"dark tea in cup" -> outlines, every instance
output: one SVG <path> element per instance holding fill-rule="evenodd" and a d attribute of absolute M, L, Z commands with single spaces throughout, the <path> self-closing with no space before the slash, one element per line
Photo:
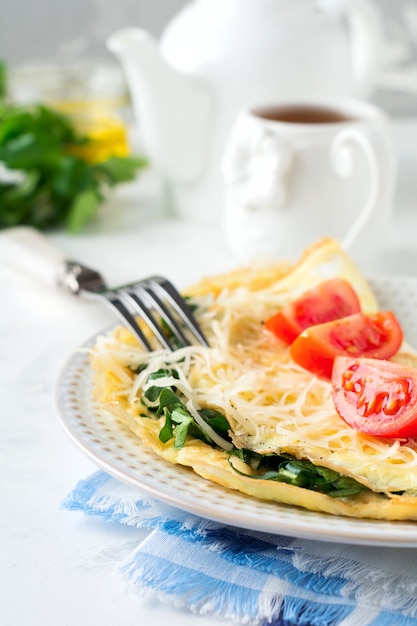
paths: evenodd
<path fill-rule="evenodd" d="M 345 114 L 344 112 L 334 109 L 320 106 L 304 105 L 285 105 L 279 106 L 256 109 L 252 112 L 257 116 L 270 121 L 299 124 L 330 124 L 346 122 L 351 122 L 354 118 L 350 115 Z"/>

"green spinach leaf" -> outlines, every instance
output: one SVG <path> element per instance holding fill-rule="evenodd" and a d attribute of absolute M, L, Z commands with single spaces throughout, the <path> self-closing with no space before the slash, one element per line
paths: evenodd
<path fill-rule="evenodd" d="M 354 496 L 364 491 L 366 487 L 350 477 L 343 476 L 333 470 L 316 465 L 305 459 L 300 460 L 288 454 L 280 454 L 274 453 L 262 455 L 247 449 L 234 449 L 229 456 L 229 461 L 232 468 L 238 473 L 253 479 L 258 479 L 282 482 L 324 493 L 332 497 L 338 498 Z M 235 455 L 252 468 L 256 473 L 245 474 L 236 468 L 230 460 Z"/>
<path fill-rule="evenodd" d="M 147 166 L 147 160 L 141 156 L 111 157 L 105 161 L 93 163 L 73 153 L 75 147 L 88 143 L 89 139 L 77 131 L 71 119 L 49 107 L 39 104 L 28 107 L 6 102 L 6 65 L 0 61 L 0 229 L 25 224 L 44 230 L 63 225 L 71 232 L 78 232 L 96 215 L 98 208 L 105 198 L 108 187 L 133 180 L 140 170 Z"/>

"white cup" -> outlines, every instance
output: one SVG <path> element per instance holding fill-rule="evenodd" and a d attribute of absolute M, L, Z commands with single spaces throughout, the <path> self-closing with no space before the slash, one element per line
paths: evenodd
<path fill-rule="evenodd" d="M 298 102 L 291 102 L 259 107 L 241 113 L 235 123 L 224 155 L 223 168 L 225 191 L 225 207 L 224 224 L 227 241 L 242 262 L 257 258 L 297 258 L 305 247 L 326 236 L 338 239 L 351 255 L 358 260 L 368 259 L 382 248 L 392 207 L 396 176 L 396 160 L 387 116 L 379 109 L 371 104 L 356 100 L 327 98 Z"/>

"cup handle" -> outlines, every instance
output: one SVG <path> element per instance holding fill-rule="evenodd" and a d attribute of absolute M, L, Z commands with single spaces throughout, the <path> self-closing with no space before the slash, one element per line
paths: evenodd
<path fill-rule="evenodd" d="M 350 247 L 366 223 L 374 213 L 378 206 L 381 180 L 381 164 L 367 131 L 360 131 L 356 129 L 350 128 L 342 131 L 334 138 L 330 150 L 330 157 L 332 165 L 337 174 L 344 177 L 350 176 L 353 170 L 354 164 L 354 154 L 349 144 L 353 143 L 359 145 L 367 159 L 370 175 L 370 184 L 368 196 L 361 212 L 341 240 L 341 244 L 346 250 Z"/>

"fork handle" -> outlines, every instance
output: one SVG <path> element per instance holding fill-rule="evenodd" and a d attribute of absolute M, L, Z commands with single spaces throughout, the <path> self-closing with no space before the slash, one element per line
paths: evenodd
<path fill-rule="evenodd" d="M 46 237 L 38 231 L 30 227 L 23 226 L 9 229 L 0 234 L 0 257 L 5 251 L 7 260 L 13 265 L 37 278 L 50 286 L 58 287 L 62 290 L 72 295 L 99 293 L 106 288 L 105 281 L 99 272 L 76 261 L 70 259 Z"/>
<path fill-rule="evenodd" d="M 49 241 L 49 239 L 33 228 L 24 226 L 4 230 L 0 234 L 0 255 L 4 257 L 3 262 L 7 262 L 16 267 L 51 285 L 57 286 L 59 272 L 65 263 L 66 257 L 64 253 L 57 247 Z"/>

